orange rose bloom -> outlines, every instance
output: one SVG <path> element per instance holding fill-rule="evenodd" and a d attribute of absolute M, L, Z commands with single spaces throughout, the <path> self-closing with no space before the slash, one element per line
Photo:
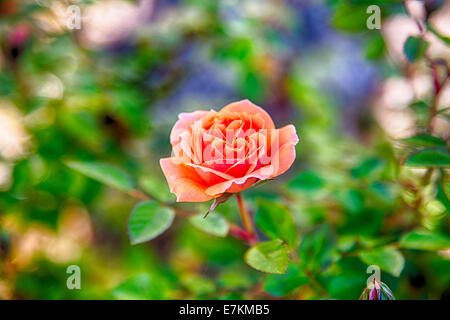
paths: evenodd
<path fill-rule="evenodd" d="M 265 180 L 280 175 L 290 168 L 295 159 L 295 145 L 299 142 L 295 127 L 291 124 L 277 130 L 270 115 L 261 108 L 246 100 L 228 104 L 218 112 L 213 110 L 207 111 L 197 111 L 190 113 L 181 113 L 178 120 L 171 131 L 170 140 L 173 150 L 172 157 L 160 159 L 160 164 L 170 188 L 171 192 L 175 194 L 178 202 L 201 202 L 219 197 L 225 193 L 237 193 L 250 187 L 258 181 Z"/>

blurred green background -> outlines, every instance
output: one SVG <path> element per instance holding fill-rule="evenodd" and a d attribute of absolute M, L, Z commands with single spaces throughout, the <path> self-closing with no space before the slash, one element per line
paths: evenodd
<path fill-rule="evenodd" d="M 389 286 L 397 299 L 441 299 L 450 297 L 449 140 L 450 85 L 447 77 L 450 58 L 450 3 L 446 1 L 312 0 L 143 0 L 139 1 L 1 0 L 0 13 L 0 299 L 358 299 L 366 285 L 368 264 L 381 266 L 381 280 Z M 243 259 L 248 246 L 240 240 L 206 229 L 191 219 L 178 215 L 169 229 L 149 242 L 131 245 L 127 232 L 127 220 L 138 200 L 68 166 L 68 161 L 93 161 L 119 168 L 133 180 L 137 189 L 162 202 L 174 202 L 159 166 L 159 159 L 170 155 L 169 135 L 178 113 L 210 108 L 218 110 L 228 103 L 246 98 L 266 109 L 279 127 L 293 122 L 298 132 L 297 158 L 291 169 L 278 179 L 244 191 L 244 199 L 258 221 L 271 216 L 292 217 L 297 243 L 291 247 L 289 266 L 285 274 L 268 274 L 252 269 Z M 234 197 L 210 214 L 220 220 L 241 224 Z M 68 265 L 81 266 L 81 290 L 69 290 L 66 285 Z M 377 4 L 381 11 L 381 29 L 367 29 L 367 6 Z M 205 213 L 211 203 L 174 205 L 180 211 Z M 262 228 L 258 231 L 261 240 L 274 238 Z"/>

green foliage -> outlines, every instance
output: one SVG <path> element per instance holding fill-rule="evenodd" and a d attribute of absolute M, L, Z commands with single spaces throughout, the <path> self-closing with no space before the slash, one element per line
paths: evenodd
<path fill-rule="evenodd" d="M 379 33 L 377 36 L 373 37 L 367 45 L 366 48 L 366 55 L 367 59 L 374 60 L 380 59 L 382 57 L 386 50 L 386 45 L 383 38 Z"/>
<path fill-rule="evenodd" d="M 433 136 L 429 134 L 421 133 L 423 134 L 418 134 L 414 136 L 402 139 L 401 141 L 410 145 L 420 147 L 444 147 L 446 146 L 446 142 L 441 138 Z"/>
<path fill-rule="evenodd" d="M 218 236 L 223 237 L 227 235 L 229 228 L 227 221 L 218 213 L 213 213 L 206 217 L 202 214 L 200 214 L 190 217 L 189 220 L 195 227 L 207 233 Z"/>
<path fill-rule="evenodd" d="M 139 180 L 139 184 L 145 192 L 152 195 L 160 201 L 164 202 L 168 202 L 175 199 L 174 195 L 170 193 L 169 187 L 166 185 L 162 185 L 160 181 L 165 178 L 161 176 L 157 177 L 148 175 L 142 176 Z"/>
<path fill-rule="evenodd" d="M 293 263 L 290 263 L 286 272 L 286 273 L 281 275 L 271 274 L 267 276 L 264 282 L 264 290 L 274 296 L 279 297 L 284 296 L 289 293 L 293 290 L 305 284 L 309 284 L 309 279 L 304 273 L 302 269 L 297 265 Z"/>
<path fill-rule="evenodd" d="M 324 270 L 331 264 L 333 257 L 333 251 L 336 245 L 336 238 L 334 232 L 328 224 L 320 225 L 304 235 L 299 247 L 298 254 L 301 265 L 307 270 L 317 272 Z"/>
<path fill-rule="evenodd" d="M 359 166 L 356 167 L 351 169 L 351 173 L 354 178 L 359 179 L 365 178 L 367 177 L 376 170 L 383 166 L 382 162 L 378 159 L 376 158 L 372 158 L 362 162 Z"/>
<path fill-rule="evenodd" d="M 400 241 L 401 247 L 410 249 L 427 250 L 435 251 L 438 250 L 448 248 L 450 247 L 450 237 L 446 235 L 439 234 L 424 230 L 420 230 L 418 231 L 414 231 L 404 235 Z"/>
<path fill-rule="evenodd" d="M 281 239 L 276 239 L 274 240 L 260 243 L 250 248 L 245 254 L 245 262 L 257 270 L 264 272 L 277 274 L 281 274 L 285 273 L 288 266 L 288 252 L 286 246 Z"/>
<path fill-rule="evenodd" d="M 410 156 L 405 162 L 405 166 L 420 167 L 450 167 L 450 153 L 444 149 L 431 148 L 429 149 L 425 149 L 415 153 Z"/>
<path fill-rule="evenodd" d="M 298 175 L 289 183 L 289 187 L 294 190 L 298 190 L 306 192 L 312 192 L 320 190 L 324 185 L 324 182 L 322 178 L 314 172 L 312 171 L 304 171 Z"/>
<path fill-rule="evenodd" d="M 404 45 L 404 52 L 409 61 L 414 62 L 422 57 L 427 49 L 429 45 L 426 41 L 419 37 L 413 36 L 409 36 L 407 40 Z"/>
<path fill-rule="evenodd" d="M 357 5 L 353 4 L 349 1 L 344 0 L 339 2 L 332 18 L 333 24 L 336 28 L 346 31 L 358 32 L 367 30 L 366 23 L 368 16 L 366 12 L 367 6 L 361 5 Z"/>
<path fill-rule="evenodd" d="M 172 223 L 175 215 L 174 211 L 172 209 L 162 206 L 156 202 L 152 201 L 145 201 L 136 205 L 130 215 L 128 223 L 128 233 L 132 244 L 136 244 L 148 241 L 156 237 L 168 229 Z"/>
<path fill-rule="evenodd" d="M 91 178 L 99 181 L 107 185 L 118 189 L 125 192 L 130 192 L 133 188 L 133 183 L 129 176 L 121 170 L 111 166 L 103 163 L 93 162 L 67 161 L 67 165 L 71 168 L 78 171 L 83 174 Z"/>
<path fill-rule="evenodd" d="M 179 280 L 181 280 L 181 284 L 187 288 L 190 291 L 196 295 L 200 296 L 212 293 L 216 291 L 216 288 L 214 282 L 213 282 L 209 279 L 205 277 L 193 274 L 186 274 Z"/>
<path fill-rule="evenodd" d="M 144 273 L 129 278 L 124 282 L 120 284 L 112 290 L 112 294 L 114 298 L 124 300 L 138 300 L 159 299 L 163 299 L 167 298 L 168 288 L 163 278 L 157 276 Z"/>
<path fill-rule="evenodd" d="M 371 250 L 365 251 L 360 252 L 359 255 L 362 261 L 369 265 L 376 265 L 380 267 L 384 271 L 388 272 L 394 276 L 398 277 L 402 271 L 405 263 L 404 258 L 400 251 L 394 248 L 388 247 L 382 247 Z"/>
<path fill-rule="evenodd" d="M 261 200 L 257 202 L 258 210 L 255 217 L 256 226 L 271 239 L 281 239 L 285 241 L 290 248 L 295 248 L 297 241 L 297 233 L 295 224 L 288 208 L 282 205 L 266 200 Z"/>

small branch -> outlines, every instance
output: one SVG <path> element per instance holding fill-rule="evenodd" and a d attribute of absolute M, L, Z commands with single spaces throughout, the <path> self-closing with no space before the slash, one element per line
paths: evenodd
<path fill-rule="evenodd" d="M 430 114 L 428 124 L 428 130 L 431 135 L 434 131 L 435 127 L 435 119 L 438 112 L 438 108 L 439 96 L 441 92 L 443 85 L 447 79 L 448 75 L 447 76 L 443 83 L 440 82 L 438 69 L 436 63 L 430 60 L 433 79 L 434 88 L 434 92 L 432 104 L 430 110 Z"/>
<path fill-rule="evenodd" d="M 253 226 L 251 220 L 247 211 L 246 210 L 245 205 L 241 196 L 239 192 L 238 194 L 237 192 L 236 197 L 238 205 L 238 206 L 243 223 L 246 230 L 249 234 L 253 234 Z"/>
<path fill-rule="evenodd" d="M 147 195 L 140 191 L 136 189 L 134 189 L 129 192 L 129 195 L 137 199 L 142 200 L 150 200 L 152 197 L 147 196 Z"/>

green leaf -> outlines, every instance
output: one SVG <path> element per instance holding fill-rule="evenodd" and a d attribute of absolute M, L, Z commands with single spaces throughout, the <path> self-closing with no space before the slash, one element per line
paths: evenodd
<path fill-rule="evenodd" d="M 189 222 L 197 228 L 207 233 L 218 236 L 223 237 L 227 235 L 229 228 L 227 221 L 218 213 L 213 213 L 215 214 L 208 215 L 205 219 L 203 214 L 196 215 L 189 218 Z"/>
<path fill-rule="evenodd" d="M 103 139 L 101 130 L 95 117 L 90 113 L 86 111 L 74 111 L 71 109 L 67 109 L 63 112 L 60 112 L 59 120 L 61 125 L 64 129 L 71 137 L 74 140 L 93 150 L 100 148 Z"/>
<path fill-rule="evenodd" d="M 309 283 L 309 279 L 304 273 L 298 265 L 290 263 L 287 270 L 285 274 L 281 275 L 277 275 L 273 274 L 267 276 L 264 282 L 264 290 L 274 296 L 281 297 L 287 294 L 296 288 L 302 285 Z"/>
<path fill-rule="evenodd" d="M 307 270 L 314 271 L 320 271 L 326 269 L 332 261 L 332 254 L 336 244 L 336 237 L 330 226 L 327 224 L 317 226 L 317 227 L 305 234 L 300 244 L 299 253 L 300 264 Z"/>
<path fill-rule="evenodd" d="M 155 177 L 146 175 L 148 176 L 139 176 L 139 184 L 144 191 L 153 196 L 158 200 L 164 202 L 169 202 L 174 201 L 175 197 L 170 191 L 168 186 L 166 182 L 162 176 Z"/>
<path fill-rule="evenodd" d="M 297 243 L 297 233 L 294 221 L 288 208 L 278 203 L 266 200 L 258 200 L 258 210 L 255 217 L 256 226 L 271 239 L 276 239 L 278 238 L 286 241 L 289 247 L 293 248 Z"/>
<path fill-rule="evenodd" d="M 265 95 L 267 93 L 265 79 L 259 73 L 254 71 L 248 70 L 246 74 L 242 77 L 242 83 L 240 87 L 244 96 L 253 101 L 260 101 Z"/>
<path fill-rule="evenodd" d="M 170 208 L 160 206 L 157 202 L 151 201 L 146 201 L 140 203 L 133 209 L 128 222 L 128 231 L 131 243 L 136 244 L 151 240 L 159 235 L 169 228 L 173 221 L 175 215 L 173 210 Z"/>
<path fill-rule="evenodd" d="M 359 212 L 359 214 L 351 215 L 347 215 L 343 225 L 339 227 L 339 232 L 340 234 L 373 236 L 377 234 L 381 230 L 385 213 L 384 211 L 380 210 L 375 210 L 366 207 L 364 210 Z"/>
<path fill-rule="evenodd" d="M 359 253 L 359 256 L 363 262 L 369 265 L 377 265 L 383 270 L 397 277 L 399 276 L 404 267 L 405 261 L 403 256 L 399 250 L 394 248 L 388 247 L 381 247 L 368 251 L 363 251 Z"/>
<path fill-rule="evenodd" d="M 367 30 L 366 22 L 368 17 L 366 10 L 367 6 L 354 5 L 350 3 L 344 1 L 340 1 L 335 10 L 334 15 L 332 18 L 333 25 L 338 29 L 351 32 L 358 32 Z"/>
<path fill-rule="evenodd" d="M 150 299 L 154 300 L 167 299 L 167 292 L 168 294 L 167 286 L 160 276 L 155 276 L 147 274 L 139 274 L 128 279 L 113 289 L 112 292 L 113 297 L 120 300 L 146 300 Z"/>
<path fill-rule="evenodd" d="M 429 134 L 420 134 L 410 137 L 402 139 L 401 140 L 401 141 L 410 145 L 421 147 L 444 147 L 446 146 L 446 142 L 442 139 L 438 137 L 433 136 Z"/>
<path fill-rule="evenodd" d="M 230 290 L 246 289 L 250 287 L 253 283 L 253 279 L 250 274 L 245 272 L 241 272 L 241 269 L 231 268 L 226 268 L 220 275 L 218 279 L 218 283 L 220 287 Z"/>
<path fill-rule="evenodd" d="M 442 249 L 450 248 L 450 237 L 446 235 L 433 233 L 429 231 L 423 230 L 418 230 L 407 234 L 401 239 L 400 244 L 402 248 L 413 249 L 425 250 L 436 251 Z"/>
<path fill-rule="evenodd" d="M 364 161 L 358 166 L 351 169 L 351 174 L 353 177 L 358 179 L 367 177 L 377 169 L 379 169 L 382 165 L 383 164 L 379 159 L 375 158 L 371 158 Z"/>
<path fill-rule="evenodd" d="M 417 120 L 417 124 L 422 126 L 426 126 L 428 124 L 429 116 L 429 109 L 428 104 L 421 100 L 410 103 L 408 107 L 415 113 Z"/>
<path fill-rule="evenodd" d="M 186 287 L 188 290 L 197 295 L 201 295 L 210 294 L 216 292 L 216 288 L 215 283 L 206 277 L 200 275 L 194 274 L 183 274 L 180 280 L 184 287 Z"/>
<path fill-rule="evenodd" d="M 445 179 L 445 175 L 446 174 L 442 173 L 441 177 L 436 184 L 436 190 L 437 188 L 436 197 L 436 201 L 439 201 L 444 206 L 447 213 L 450 212 L 450 208 L 449 189 L 450 181 L 445 182 L 444 179 Z"/>
<path fill-rule="evenodd" d="M 421 167 L 450 167 L 450 155 L 448 151 L 443 149 L 425 149 L 413 154 L 406 160 L 405 164 L 406 166 Z"/>
<path fill-rule="evenodd" d="M 324 186 L 324 182 L 322 178 L 312 171 L 304 171 L 295 177 L 289 184 L 289 188 L 302 191 L 309 192 L 313 192 L 319 190 Z"/>
<path fill-rule="evenodd" d="M 245 262 L 255 269 L 264 272 L 268 273 L 281 274 L 285 273 L 288 265 L 288 252 L 286 246 L 281 239 L 275 239 L 275 240 L 264 242 L 259 243 L 248 250 L 245 254 L 244 258 Z"/>
<path fill-rule="evenodd" d="M 360 275 L 355 272 L 350 273 L 342 273 L 337 276 L 330 277 L 328 281 L 325 283 L 326 287 L 332 298 L 338 299 L 353 300 L 360 294 L 363 285 L 366 279 L 365 274 Z"/>
<path fill-rule="evenodd" d="M 428 47 L 428 43 L 419 37 L 413 36 L 409 36 L 404 45 L 404 52 L 409 61 L 413 62 L 422 57 L 427 49 Z"/>
<path fill-rule="evenodd" d="M 66 165 L 75 170 L 87 176 L 100 182 L 124 192 L 130 192 L 134 187 L 133 183 L 130 177 L 124 172 L 117 168 L 103 163 L 95 162 L 67 161 Z"/>
<path fill-rule="evenodd" d="M 352 213 L 356 213 L 361 212 L 364 207 L 364 195 L 360 190 L 350 189 L 338 193 L 337 196 L 340 201 L 345 209 L 350 212 Z"/>
<path fill-rule="evenodd" d="M 386 46 L 383 38 L 380 33 L 376 35 L 376 36 L 371 39 L 367 45 L 365 50 L 366 58 L 369 59 L 373 60 L 381 58 L 386 49 Z"/>

